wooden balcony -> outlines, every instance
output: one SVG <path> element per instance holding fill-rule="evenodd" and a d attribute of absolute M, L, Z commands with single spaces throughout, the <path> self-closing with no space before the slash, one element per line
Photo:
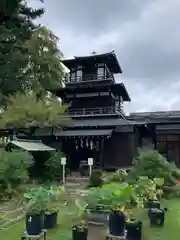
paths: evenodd
<path fill-rule="evenodd" d="M 115 107 L 103 107 L 99 108 L 83 108 L 73 109 L 69 109 L 67 110 L 67 114 L 74 117 L 91 116 L 95 116 L 112 115 L 120 115 L 124 117 L 125 114 L 124 113 L 122 109 Z"/>
<path fill-rule="evenodd" d="M 69 75 L 67 75 L 65 79 L 66 83 L 67 84 L 82 83 L 102 81 L 109 81 L 113 83 L 115 82 L 114 76 L 113 75 L 109 76 L 105 75 L 94 75 L 82 76 L 72 77 Z"/>

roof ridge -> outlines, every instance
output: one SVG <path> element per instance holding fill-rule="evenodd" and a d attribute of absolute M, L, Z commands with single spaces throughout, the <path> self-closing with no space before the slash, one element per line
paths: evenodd
<path fill-rule="evenodd" d="M 11 141 L 25 142 L 31 142 L 42 143 L 42 141 L 40 140 L 36 140 L 24 139 L 20 139 L 16 138 Z"/>

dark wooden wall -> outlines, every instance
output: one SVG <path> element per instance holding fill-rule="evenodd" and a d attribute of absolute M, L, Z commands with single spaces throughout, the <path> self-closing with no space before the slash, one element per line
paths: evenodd
<path fill-rule="evenodd" d="M 118 132 L 120 133 L 113 133 L 112 137 L 109 139 L 105 141 L 104 148 L 104 166 L 105 168 L 109 168 L 116 169 L 122 167 L 130 167 L 132 164 L 133 159 L 137 151 L 137 147 L 136 134 L 134 133 L 124 133 Z"/>
<path fill-rule="evenodd" d="M 99 96 L 101 97 L 96 97 L 95 99 L 95 97 L 83 99 L 74 99 L 72 103 L 72 108 L 90 108 L 103 107 L 107 107 L 112 105 L 111 100 L 112 99 L 108 96 Z"/>

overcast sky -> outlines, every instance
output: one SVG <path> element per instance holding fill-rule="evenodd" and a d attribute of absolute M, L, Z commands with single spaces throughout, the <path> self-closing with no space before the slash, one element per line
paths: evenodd
<path fill-rule="evenodd" d="M 116 75 L 117 82 L 124 82 L 132 100 L 130 103 L 125 105 L 126 112 L 143 111 L 174 110 L 180 110 L 180 0 L 45 0 L 44 5 L 46 12 L 39 22 L 52 30 L 60 39 L 60 49 L 67 58 L 80 55 L 86 55 L 94 51 L 98 53 L 108 52 L 114 49 L 123 71 L 121 76 Z M 38 0 L 29 0 L 33 6 L 39 7 Z"/>

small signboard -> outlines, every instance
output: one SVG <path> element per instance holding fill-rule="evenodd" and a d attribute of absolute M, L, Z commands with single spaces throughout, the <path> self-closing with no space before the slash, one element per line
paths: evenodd
<path fill-rule="evenodd" d="M 93 158 L 88 158 L 88 164 L 89 166 L 93 166 Z"/>
<path fill-rule="evenodd" d="M 66 165 L 66 157 L 62 157 L 61 160 L 61 165 Z"/>

